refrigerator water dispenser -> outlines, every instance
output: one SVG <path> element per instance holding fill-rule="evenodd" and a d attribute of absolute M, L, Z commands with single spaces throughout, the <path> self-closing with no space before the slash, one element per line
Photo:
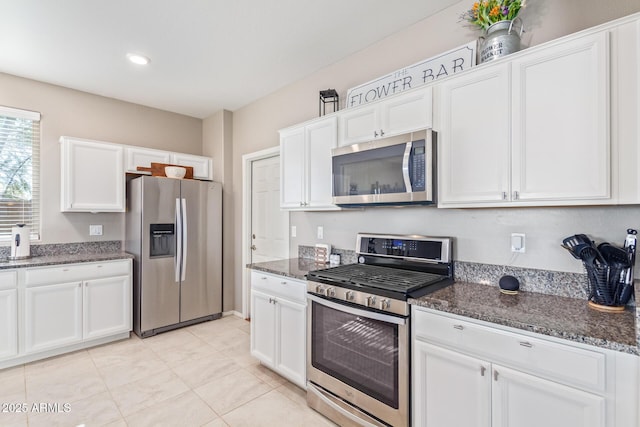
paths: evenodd
<path fill-rule="evenodd" d="M 165 257 L 173 257 L 175 254 L 175 249 L 176 245 L 175 240 L 175 225 L 171 223 L 165 224 L 150 224 L 150 258 Z"/>

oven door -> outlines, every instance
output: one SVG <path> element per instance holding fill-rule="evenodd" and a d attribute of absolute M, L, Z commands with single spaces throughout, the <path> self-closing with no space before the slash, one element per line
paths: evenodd
<path fill-rule="evenodd" d="M 351 406 L 356 408 L 346 408 L 347 416 L 353 420 L 353 415 L 363 411 L 393 426 L 408 426 L 409 361 L 408 340 L 408 319 L 357 308 L 337 302 L 330 301 L 313 295 L 308 295 L 307 375 L 310 383 L 309 392 L 313 393 L 319 388 L 327 391 L 322 400 L 333 410 L 345 415 L 345 406 Z M 367 420 L 366 414 L 361 415 L 361 425 L 381 425 Z M 331 394 L 343 399 L 348 405 L 336 399 Z"/>

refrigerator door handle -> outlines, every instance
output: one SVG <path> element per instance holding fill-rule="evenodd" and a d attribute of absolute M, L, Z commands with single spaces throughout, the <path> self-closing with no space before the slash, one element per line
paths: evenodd
<path fill-rule="evenodd" d="M 174 259 L 175 271 L 175 282 L 180 282 L 181 265 L 182 257 L 182 251 L 183 247 L 182 242 L 182 214 L 180 200 L 179 198 L 176 198 L 175 213 L 176 211 L 176 235 L 176 255 Z"/>
<path fill-rule="evenodd" d="M 187 212 L 186 199 L 182 197 L 182 245 L 183 243 L 182 251 L 181 274 L 181 279 L 183 282 L 186 278 L 187 252 L 188 245 L 187 238 L 188 235 L 187 228 L 188 223 L 187 218 Z"/>

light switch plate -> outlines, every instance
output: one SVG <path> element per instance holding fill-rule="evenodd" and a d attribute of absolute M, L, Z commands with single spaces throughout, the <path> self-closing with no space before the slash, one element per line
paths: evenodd
<path fill-rule="evenodd" d="M 323 226 L 318 226 L 317 229 L 317 239 L 322 240 L 323 238 Z"/>
<path fill-rule="evenodd" d="M 291 226 L 291 237 L 295 238 L 296 236 L 297 238 L 297 228 L 294 224 L 294 226 Z"/>
<path fill-rule="evenodd" d="M 103 226 L 101 225 L 90 225 L 89 228 L 89 235 L 92 236 L 102 236 L 103 234 Z"/>

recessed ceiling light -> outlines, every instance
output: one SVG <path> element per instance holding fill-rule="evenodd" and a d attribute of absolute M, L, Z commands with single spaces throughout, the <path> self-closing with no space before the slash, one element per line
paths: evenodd
<path fill-rule="evenodd" d="M 131 53 L 127 53 L 127 58 L 133 63 L 140 65 L 146 65 L 150 62 L 149 58 L 143 55 Z"/>

